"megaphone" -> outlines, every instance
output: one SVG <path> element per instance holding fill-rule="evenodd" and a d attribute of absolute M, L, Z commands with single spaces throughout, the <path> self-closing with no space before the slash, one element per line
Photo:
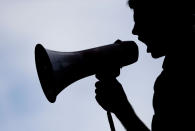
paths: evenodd
<path fill-rule="evenodd" d="M 58 94 L 65 88 L 74 82 L 88 76 L 93 75 L 108 69 L 110 70 L 118 68 L 122 68 L 122 67 L 133 63 L 137 61 L 138 57 L 138 48 L 134 41 L 123 41 L 117 40 L 114 44 L 88 49 L 80 51 L 70 52 L 59 52 L 46 49 L 40 44 L 37 44 L 35 48 L 35 59 L 38 76 L 44 93 L 49 102 L 54 103 Z"/>

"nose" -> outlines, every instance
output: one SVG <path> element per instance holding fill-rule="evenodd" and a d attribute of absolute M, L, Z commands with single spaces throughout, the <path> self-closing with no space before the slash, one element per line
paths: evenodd
<path fill-rule="evenodd" d="M 133 30 L 132 29 L 132 34 L 137 35 L 138 35 L 138 32 L 136 24 L 135 23 Z"/>

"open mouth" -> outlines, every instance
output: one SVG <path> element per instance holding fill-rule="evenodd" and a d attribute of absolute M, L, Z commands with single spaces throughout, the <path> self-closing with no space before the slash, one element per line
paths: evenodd
<path fill-rule="evenodd" d="M 148 53 L 152 52 L 149 50 L 151 49 L 147 47 L 147 53 Z"/>

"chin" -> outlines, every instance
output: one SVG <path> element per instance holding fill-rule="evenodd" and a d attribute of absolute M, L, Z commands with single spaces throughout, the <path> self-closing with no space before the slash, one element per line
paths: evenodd
<path fill-rule="evenodd" d="M 161 57 L 163 57 L 152 53 L 151 53 L 151 56 L 156 59 Z"/>
<path fill-rule="evenodd" d="M 162 57 L 166 55 L 164 54 L 156 53 L 152 53 L 151 51 L 151 56 L 156 59 Z"/>
<path fill-rule="evenodd" d="M 147 52 L 150 52 L 152 57 L 155 58 L 159 58 L 165 56 L 166 54 L 165 50 L 160 49 L 162 50 L 154 49 L 156 50 L 152 49 L 151 49 Z"/>

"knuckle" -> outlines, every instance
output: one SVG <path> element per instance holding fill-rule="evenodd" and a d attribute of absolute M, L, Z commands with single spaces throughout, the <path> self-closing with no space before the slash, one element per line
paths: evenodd
<path fill-rule="evenodd" d="M 95 87 L 99 87 L 100 83 L 100 81 L 99 81 L 95 83 Z"/>

